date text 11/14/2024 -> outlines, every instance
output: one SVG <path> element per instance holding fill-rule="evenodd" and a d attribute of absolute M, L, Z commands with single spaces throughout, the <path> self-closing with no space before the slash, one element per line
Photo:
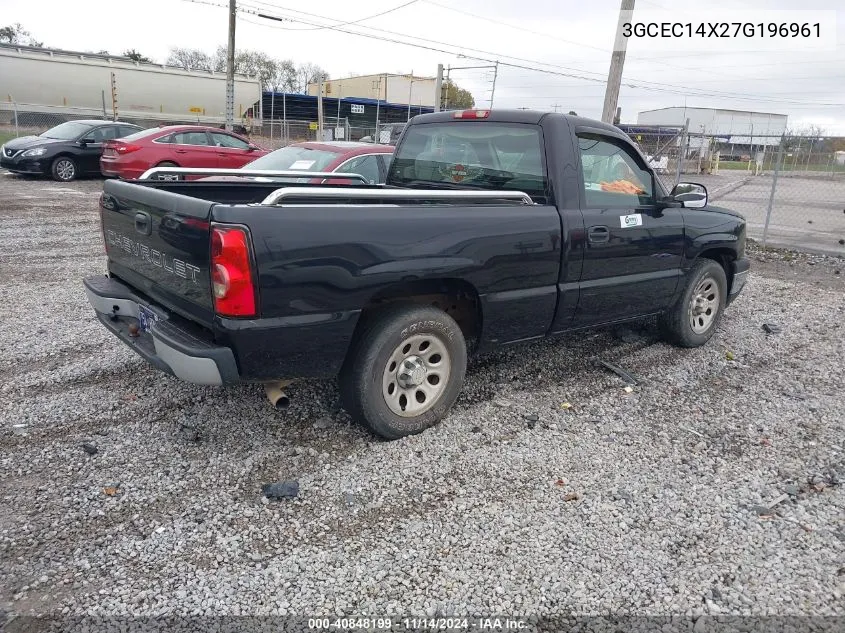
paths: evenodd
<path fill-rule="evenodd" d="M 308 628 L 312 630 L 331 630 L 350 631 L 359 630 L 442 631 L 469 630 L 516 631 L 526 629 L 529 623 L 519 618 L 487 617 L 464 618 L 458 617 L 425 618 L 402 618 L 398 619 L 369 617 L 357 618 L 308 618 Z"/>

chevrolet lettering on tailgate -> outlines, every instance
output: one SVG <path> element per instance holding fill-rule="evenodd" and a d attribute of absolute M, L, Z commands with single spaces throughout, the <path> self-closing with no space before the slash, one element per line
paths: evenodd
<path fill-rule="evenodd" d="M 194 284 L 198 283 L 197 276 L 201 269 L 182 260 L 178 259 L 119 234 L 112 230 L 105 230 L 107 245 L 121 249 L 131 255 L 184 279 L 190 279 Z"/>

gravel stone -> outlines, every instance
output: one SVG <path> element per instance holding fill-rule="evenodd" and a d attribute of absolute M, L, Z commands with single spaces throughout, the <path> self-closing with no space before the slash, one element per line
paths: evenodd
<path fill-rule="evenodd" d="M 282 413 L 269 406 L 259 385 L 218 388 L 188 384 L 156 371 L 104 329 L 86 302 L 80 278 L 105 271 L 96 206 L 102 180 L 62 184 L 0 175 L 0 264 L 3 268 L 0 375 L 0 606 L 6 614 L 92 616 L 339 614 L 518 614 L 561 621 L 586 615 L 682 616 L 696 633 L 708 630 L 716 615 L 844 616 L 845 486 L 832 484 L 845 472 L 845 371 L 845 282 L 840 258 L 748 248 L 753 264 L 747 287 L 726 313 L 712 341 L 697 349 L 680 349 L 661 342 L 654 322 L 628 326 L 636 336 L 600 330 L 501 349 L 469 363 L 464 391 L 445 420 L 435 428 L 395 442 L 382 441 L 338 411 L 334 381 L 297 381 L 287 389 L 292 405 Z M 255 494 L 268 482 L 299 481 L 303 493 L 280 503 Z M 600 357 L 645 379 L 632 394 L 623 394 L 618 377 L 595 365 Z M 749 508 L 765 505 L 785 492 L 791 496 L 765 521 Z M 528 429 L 520 416 L 533 410 L 548 428 Z M 79 447 L 96 435 L 99 454 L 92 460 Z M 181 424 L 195 426 L 203 441 L 188 441 Z M 767 337 L 762 322 L 780 324 L 781 334 Z M 107 482 L 120 482 L 119 493 L 109 497 L 102 489 Z M 314 423 L 325 417 L 333 423 L 316 433 Z M 563 501 L 572 490 L 583 494 L 579 501 Z M 821 493 L 809 486 L 816 475 Z"/>

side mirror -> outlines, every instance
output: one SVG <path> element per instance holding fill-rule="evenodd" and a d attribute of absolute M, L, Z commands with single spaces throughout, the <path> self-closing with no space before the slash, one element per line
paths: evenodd
<path fill-rule="evenodd" d="M 83 146 L 85 146 L 89 144 L 95 144 L 97 141 L 92 137 L 87 137 L 82 139 L 78 142 Z"/>
<path fill-rule="evenodd" d="M 254 145 L 252 145 L 250 144 L 247 149 L 248 153 L 249 152 L 259 151 L 260 148 Z"/>
<path fill-rule="evenodd" d="M 701 208 L 706 206 L 708 202 L 708 192 L 704 185 L 697 183 L 678 183 L 673 189 L 671 193 L 672 198 L 677 201 L 682 202 L 685 208 Z"/>

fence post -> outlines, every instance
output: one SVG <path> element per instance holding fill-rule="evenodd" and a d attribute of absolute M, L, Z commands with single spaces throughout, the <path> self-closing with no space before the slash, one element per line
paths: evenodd
<path fill-rule="evenodd" d="M 15 134 L 16 138 L 19 137 L 18 117 L 17 106 L 16 101 L 13 101 L 13 107 L 15 126 Z"/>
<path fill-rule="evenodd" d="M 270 141 L 272 146 L 273 134 L 274 112 L 275 93 L 275 89 L 271 93 L 271 97 L 270 120 Z"/>
<path fill-rule="evenodd" d="M 286 93 L 283 93 L 283 128 L 282 126 L 284 136 L 284 140 L 283 142 L 285 146 L 288 144 L 288 133 L 286 117 Z"/>
<path fill-rule="evenodd" d="M 773 180 L 768 204 L 763 234 L 763 248 L 766 249 L 767 238 L 767 234 L 773 207 L 774 198 L 775 194 L 777 181 L 783 157 L 783 152 L 784 140 L 782 136 L 779 148 L 773 176 Z"/>
<path fill-rule="evenodd" d="M 686 146 L 688 141 L 687 134 L 689 123 L 689 119 L 686 119 L 681 136 L 679 150 L 679 157 L 677 165 L 675 182 L 673 188 L 679 184 L 682 171 L 682 165 L 685 160 L 686 154 Z"/>

